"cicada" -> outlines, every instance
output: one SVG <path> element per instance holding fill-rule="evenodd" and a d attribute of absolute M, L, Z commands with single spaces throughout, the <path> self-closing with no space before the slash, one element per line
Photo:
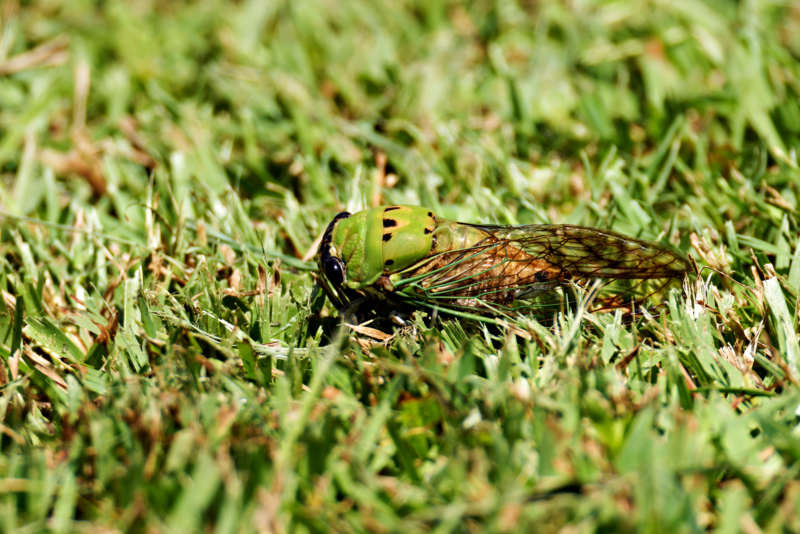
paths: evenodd
<path fill-rule="evenodd" d="M 684 276 L 690 270 L 690 263 L 684 254 L 668 246 L 627 236 L 613 231 L 566 224 L 509 226 L 470 224 L 439 218 L 431 210 L 418 206 L 395 205 L 378 207 L 353 214 L 346 212 L 338 214 L 326 229 L 317 254 L 321 285 L 332 301 L 340 308 L 361 297 L 386 302 L 388 306 L 427 307 L 450 312 L 483 316 L 547 311 L 556 304 L 544 297 L 561 291 L 561 303 L 567 287 L 580 288 L 595 279 L 603 280 L 607 290 L 595 302 L 593 310 L 615 308 L 634 305 L 663 286 L 671 279 Z"/>

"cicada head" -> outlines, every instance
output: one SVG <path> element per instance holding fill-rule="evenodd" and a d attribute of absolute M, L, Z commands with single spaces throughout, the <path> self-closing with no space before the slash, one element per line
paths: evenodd
<path fill-rule="evenodd" d="M 352 214 L 341 212 L 329 225 L 324 235 L 318 254 L 318 263 L 320 270 L 332 284 L 357 290 L 375 283 L 382 275 L 397 272 L 425 258 L 431 251 L 436 223 L 436 217 L 429 209 L 415 206 L 383 206 Z"/>

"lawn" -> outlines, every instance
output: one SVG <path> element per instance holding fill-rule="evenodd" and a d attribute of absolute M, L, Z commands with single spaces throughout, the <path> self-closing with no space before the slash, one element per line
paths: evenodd
<path fill-rule="evenodd" d="M 645 1 L 265 0 L 0 0 L 0 531 L 5 532 L 500 532 L 797 532 L 800 528 L 800 240 L 798 228 L 800 189 L 800 9 L 791 2 L 700 0 Z M 609 229 L 675 246 L 696 260 L 697 272 L 659 294 L 648 311 L 586 314 L 575 308 L 498 325 L 421 310 L 402 328 L 382 319 L 348 328 L 315 282 L 317 240 L 335 214 L 385 204 L 422 204 L 446 219 L 495 224 L 571 223 Z"/>

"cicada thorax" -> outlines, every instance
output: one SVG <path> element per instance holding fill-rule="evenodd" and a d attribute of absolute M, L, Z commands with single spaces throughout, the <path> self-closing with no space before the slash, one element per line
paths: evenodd
<path fill-rule="evenodd" d="M 357 213 L 346 219 L 340 220 L 333 229 L 331 244 L 337 257 L 341 259 L 346 267 L 344 284 L 351 289 L 359 289 L 373 285 L 382 277 L 405 269 L 423 259 L 430 254 L 433 243 L 433 234 L 436 227 L 436 216 L 428 209 L 416 206 L 382 206 Z"/>

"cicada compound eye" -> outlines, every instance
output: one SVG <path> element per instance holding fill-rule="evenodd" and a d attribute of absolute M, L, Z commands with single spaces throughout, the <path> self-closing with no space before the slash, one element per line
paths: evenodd
<path fill-rule="evenodd" d="M 326 278 L 333 284 L 337 286 L 342 284 L 344 281 L 344 266 L 340 258 L 330 257 L 324 261 L 323 268 Z"/>

